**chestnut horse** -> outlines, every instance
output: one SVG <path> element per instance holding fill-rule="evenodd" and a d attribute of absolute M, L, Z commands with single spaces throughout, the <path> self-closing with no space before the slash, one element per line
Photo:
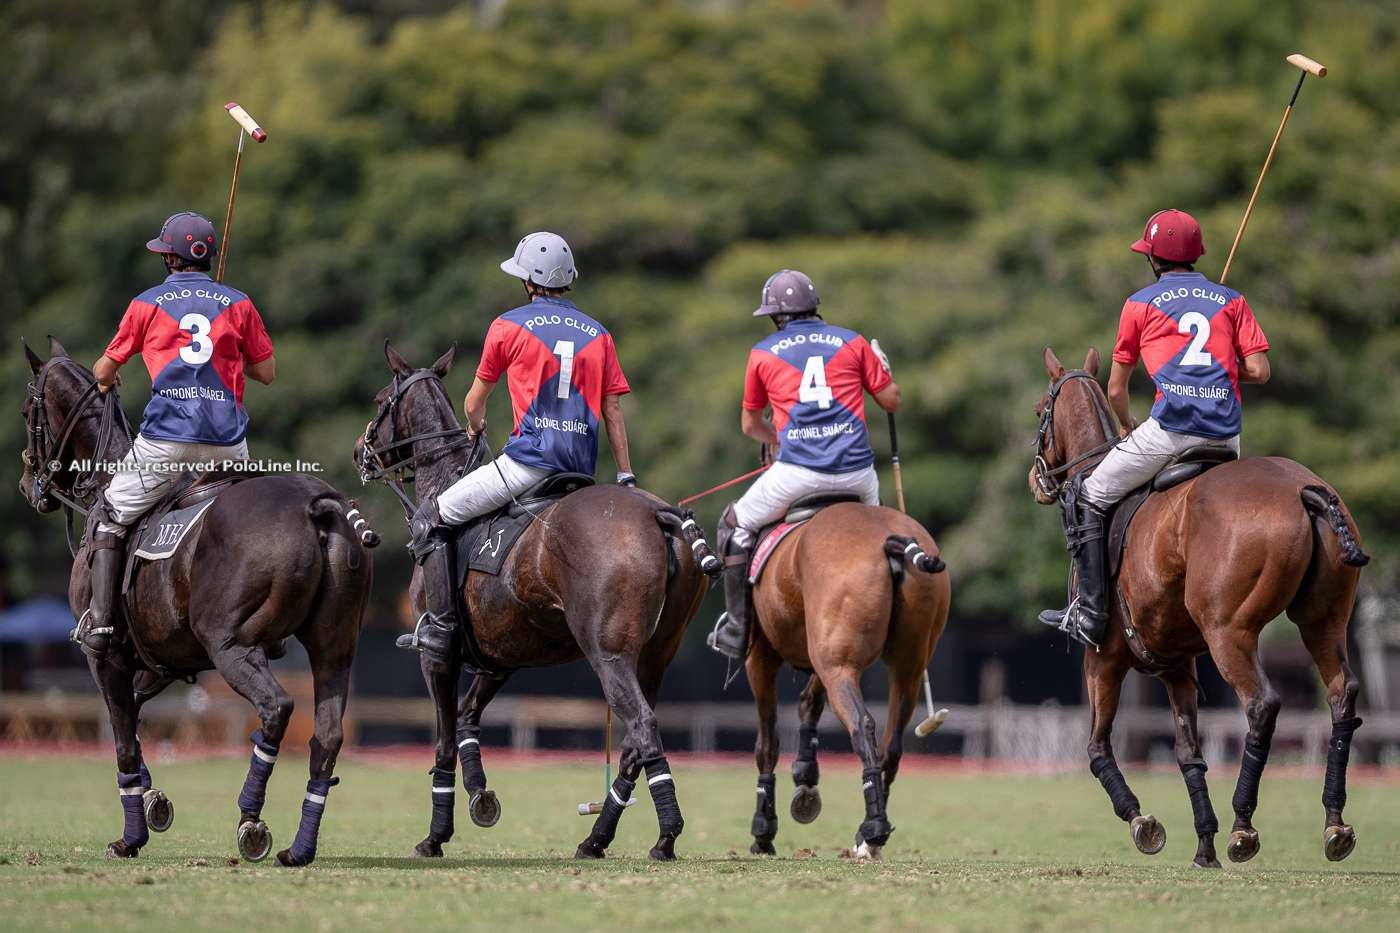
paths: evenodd
<path fill-rule="evenodd" d="M 811 823 L 821 811 L 816 757 L 817 727 L 827 696 L 860 759 L 866 812 L 855 838 L 856 857 L 878 858 L 893 829 L 886 816 L 887 799 L 901 759 L 903 733 L 916 707 L 921 681 L 946 623 L 950 605 L 950 585 L 932 537 L 915 519 L 890 508 L 845 501 L 825 508 L 782 540 L 771 556 L 753 593 L 756 620 L 745 670 L 759 711 L 755 757 L 759 775 L 751 853 L 773 855 L 777 825 L 774 770 L 778 755 L 775 679 L 783 662 L 812 673 L 800 701 L 800 742 L 792 770 L 795 788 L 789 811 L 798 823 Z M 884 737 L 877 749 L 876 722 L 867 710 L 859 685 L 863 671 L 883 658 L 889 673 L 889 711 Z"/>
<path fill-rule="evenodd" d="M 148 830 L 165 831 L 173 817 L 173 807 L 152 784 L 136 733 L 141 705 L 177 679 L 215 668 L 232 689 L 254 705 L 261 722 L 239 804 L 238 846 L 244 857 L 257 862 L 270 852 L 273 838 L 261 816 L 267 786 L 294 704 L 268 667 L 288 637 L 296 637 L 307 649 L 314 682 L 315 728 L 311 743 L 310 780 L 297 837 L 277 858 L 286 866 L 307 865 L 314 859 L 320 822 L 343 737 L 342 725 L 359 631 L 371 580 L 370 548 L 379 542 L 374 532 L 350 528 L 351 503 L 329 485 L 311 476 L 260 476 L 240 481 L 218 495 L 188 539 L 172 557 L 145 564 L 130 585 L 129 631 L 101 661 L 89 658 L 89 666 L 107 704 L 116 747 L 119 789 L 125 815 L 124 835 L 108 847 L 108 857 L 135 857 L 148 841 Z M 71 359 L 52 337 L 47 362 L 25 348 L 33 375 L 24 409 L 28 430 L 21 489 L 37 512 L 53 512 L 60 505 L 86 512 L 113 474 L 91 464 L 73 469 L 73 461 L 119 461 L 130 449 L 129 429 L 115 390 L 98 394 L 92 372 Z M 87 535 L 73 562 L 68 592 L 75 619 L 86 611 L 91 594 Z"/>
<path fill-rule="evenodd" d="M 1345 859 L 1355 846 L 1355 833 L 1342 819 L 1351 736 L 1360 723 L 1355 711 L 1359 684 L 1348 664 L 1347 631 L 1364 556 L 1353 521 L 1336 492 L 1312 472 L 1292 460 L 1268 456 L 1228 462 L 1145 500 L 1129 527 L 1106 639 L 1099 651 L 1085 651 L 1084 670 L 1092 717 L 1089 763 L 1142 852 L 1153 855 L 1165 845 L 1165 830 L 1152 815 L 1144 815 L 1115 762 L 1109 737 L 1127 670 L 1138 665 L 1124 630 L 1129 623 L 1167 690 L 1176 725 L 1176 756 L 1190 796 L 1198 842 L 1194 865 L 1219 868 L 1215 850 L 1216 819 L 1209 799 L 1197 727 L 1196 657 L 1207 652 L 1240 699 L 1249 726 L 1232 804 L 1236 817 L 1227 850 L 1231 861 L 1246 862 L 1259 850 L 1259 835 L 1252 822 L 1280 702 L 1265 675 L 1257 648 L 1263 626 L 1285 612 L 1298 628 L 1325 684 L 1332 722 L 1323 795 L 1325 812 L 1324 851 L 1330 861 Z M 1098 353 L 1090 349 L 1083 369 L 1067 372 L 1048 347 L 1043 357 L 1051 385 L 1037 410 L 1041 424 L 1030 484 L 1038 503 L 1053 503 L 1055 486 L 1093 468 L 1112 444 L 1110 407 L 1097 381 Z"/>
<path fill-rule="evenodd" d="M 491 672 L 476 673 L 459 709 L 457 695 L 463 652 L 457 638 L 457 663 L 445 674 L 421 667 L 437 713 L 436 761 L 433 774 L 433 817 L 428 835 L 414 850 L 419 856 L 438 856 L 454 832 L 453 779 L 459 754 L 473 822 L 493 826 L 500 814 L 500 803 L 486 785 L 479 744 L 481 714 L 514 669 L 562 664 L 586 657 L 602 684 L 607 703 L 628 729 L 621 747 L 620 769 L 590 834 L 577 848 L 577 858 L 603 858 L 643 767 L 661 828 L 651 858 L 671 860 L 683 822 L 653 709 L 664 673 L 708 587 L 701 566 L 707 555 L 716 573 L 720 568 L 690 517 L 636 488 L 604 485 L 584 487 L 539 509 L 535 522 L 520 536 L 498 576 L 471 570 L 463 589 L 466 616 Z M 484 441 L 467 442 L 443 384 L 456 348 L 427 369 L 414 369 L 385 342 L 393 382 L 376 397 L 378 412 L 354 447 L 365 478 L 388 481 L 407 509 L 413 505 L 402 488 L 410 469 L 419 496 L 436 496 L 448 487 Z M 421 568 L 415 568 L 409 591 L 417 615 L 424 611 Z"/>

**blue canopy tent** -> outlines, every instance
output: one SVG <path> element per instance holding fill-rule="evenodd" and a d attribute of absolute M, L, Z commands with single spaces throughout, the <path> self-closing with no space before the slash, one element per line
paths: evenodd
<path fill-rule="evenodd" d="M 31 599 L 4 610 L 0 610 L 0 643 L 23 644 L 43 644 L 65 642 L 75 623 L 67 602 L 51 595 L 46 595 Z"/>

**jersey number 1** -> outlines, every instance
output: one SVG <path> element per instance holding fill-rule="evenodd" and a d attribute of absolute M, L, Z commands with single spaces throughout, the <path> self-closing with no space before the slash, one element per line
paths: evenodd
<path fill-rule="evenodd" d="M 823 358 L 819 356 L 810 356 L 806 363 L 799 390 L 799 401 L 803 403 L 815 402 L 821 410 L 830 407 L 833 396 L 826 379 Z"/>
<path fill-rule="evenodd" d="M 557 392 L 557 399 L 569 399 L 571 392 L 571 384 L 574 360 L 575 346 L 574 341 L 558 340 L 552 353 L 560 358 L 559 382 Z"/>

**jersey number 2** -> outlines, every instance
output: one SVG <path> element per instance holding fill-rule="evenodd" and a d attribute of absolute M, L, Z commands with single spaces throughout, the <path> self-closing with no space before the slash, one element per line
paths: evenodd
<path fill-rule="evenodd" d="M 806 363 L 799 390 L 799 401 L 803 403 L 816 402 L 820 409 L 827 409 L 831 405 L 833 394 L 828 385 L 825 373 L 823 356 L 810 356 Z"/>
<path fill-rule="evenodd" d="M 191 365 L 200 365 L 209 361 L 213 353 L 213 342 L 209 338 L 211 323 L 208 317 L 199 313 L 192 312 L 184 314 L 179 322 L 179 329 L 191 333 L 191 342 L 179 350 L 181 360 Z"/>
<path fill-rule="evenodd" d="M 1179 333 L 1184 334 L 1190 332 L 1194 335 L 1183 357 L 1180 365 L 1187 367 L 1200 367 L 1209 366 L 1214 363 L 1213 357 L 1203 349 L 1210 337 L 1211 328 L 1209 319 L 1199 312 L 1192 311 L 1183 315 L 1179 322 Z"/>
<path fill-rule="evenodd" d="M 575 346 L 574 341 L 558 340 L 553 350 L 553 354 L 559 357 L 560 361 L 559 383 L 557 391 L 557 399 L 569 399 L 571 392 L 571 384 L 574 360 Z"/>

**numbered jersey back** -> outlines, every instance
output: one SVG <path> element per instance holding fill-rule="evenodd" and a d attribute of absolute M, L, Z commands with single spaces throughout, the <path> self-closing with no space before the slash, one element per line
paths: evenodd
<path fill-rule="evenodd" d="M 243 364 L 261 362 L 274 354 L 272 345 L 257 310 L 246 295 L 199 272 L 172 273 L 165 282 L 141 294 L 130 303 L 114 340 L 104 354 L 120 364 L 140 352 L 152 379 L 152 398 L 146 409 L 140 432 L 148 438 L 229 446 L 244 439 L 249 421 L 242 404 L 245 382 Z"/>
<path fill-rule="evenodd" d="M 603 398 L 631 391 L 619 365 L 612 337 L 602 325 L 562 298 L 539 298 L 498 318 L 489 329 L 476 376 L 491 384 L 506 375 L 512 404 L 515 429 L 502 451 L 518 463 L 558 472 L 595 473 Z"/>
<path fill-rule="evenodd" d="M 771 404 L 780 446 L 776 459 L 825 473 L 845 473 L 871 466 L 874 461 L 864 419 L 864 392 L 880 392 L 890 380 L 866 340 L 858 333 L 829 324 L 817 317 L 791 321 L 781 330 L 755 345 L 749 357 L 743 407 L 759 412 Z"/>
<path fill-rule="evenodd" d="M 1113 359 L 1130 367 L 1142 358 L 1158 389 L 1151 416 L 1166 430 L 1200 437 L 1227 438 L 1240 434 L 1242 420 L 1237 368 L 1241 358 L 1270 349 L 1267 341 L 1243 295 L 1196 273 L 1167 273 L 1152 285 L 1130 296 L 1123 309 Z"/>

